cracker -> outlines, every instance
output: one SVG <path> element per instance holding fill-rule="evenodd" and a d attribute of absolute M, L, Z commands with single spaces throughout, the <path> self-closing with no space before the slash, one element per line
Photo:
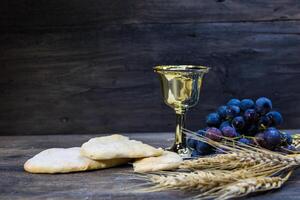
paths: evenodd
<path fill-rule="evenodd" d="M 135 140 L 131 140 L 127 137 L 117 134 L 113 134 L 115 135 L 100 137 L 92 138 L 87 142 L 82 145 L 81 150 L 82 154 L 87 157 L 94 160 L 102 160 L 120 158 L 142 158 L 147 157 L 158 156 L 162 155 L 163 151 L 162 149 L 158 149 L 151 146 Z"/>
<path fill-rule="evenodd" d="M 95 161 L 81 155 L 80 151 L 80 147 L 74 147 L 72 148 L 53 148 L 45 150 L 39 153 L 30 159 L 24 164 L 24 168 L 27 172 L 34 173 L 66 173 L 71 172 L 91 170 L 107 168 L 112 167 L 123 164 L 128 163 L 129 159 L 116 159 L 100 161 Z"/>
<path fill-rule="evenodd" d="M 177 153 L 166 151 L 164 151 L 163 155 L 156 157 L 152 157 L 140 159 L 136 160 L 133 164 L 134 170 L 134 172 L 142 173 L 147 172 L 152 172 L 166 170 L 170 170 L 178 168 L 180 164 L 181 164 L 183 160 L 182 159 Z"/>

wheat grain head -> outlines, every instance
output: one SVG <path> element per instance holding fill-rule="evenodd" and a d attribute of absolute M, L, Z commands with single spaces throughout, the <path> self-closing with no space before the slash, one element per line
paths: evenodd
<path fill-rule="evenodd" d="M 224 200 L 233 198 L 242 197 L 254 192 L 258 192 L 270 190 L 279 188 L 287 181 L 290 176 L 292 172 L 291 170 L 286 176 L 282 178 L 280 177 L 265 177 L 267 176 L 249 178 L 240 180 L 236 182 L 220 187 L 221 189 L 217 191 L 215 190 L 211 193 L 207 193 L 203 195 L 200 195 L 195 198 L 200 199 L 204 199 L 213 198 L 217 200 Z"/>

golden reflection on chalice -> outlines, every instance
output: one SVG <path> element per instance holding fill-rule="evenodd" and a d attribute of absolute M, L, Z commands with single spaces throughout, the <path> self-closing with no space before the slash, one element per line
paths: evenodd
<path fill-rule="evenodd" d="M 185 136 L 183 133 L 183 129 L 185 125 L 185 115 L 189 108 L 194 107 L 198 102 L 203 78 L 204 74 L 208 73 L 209 69 L 208 67 L 192 65 L 166 65 L 162 66 L 158 66 L 154 67 L 154 72 L 159 74 L 164 102 L 169 106 L 175 110 L 176 116 L 176 121 L 175 140 L 173 145 L 168 150 L 176 152 L 183 157 L 187 157 L 190 156 L 190 152 L 186 145 L 186 141 Z"/>

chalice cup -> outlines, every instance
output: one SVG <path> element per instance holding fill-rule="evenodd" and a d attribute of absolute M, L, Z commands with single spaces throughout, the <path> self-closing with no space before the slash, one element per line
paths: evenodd
<path fill-rule="evenodd" d="M 184 133 L 183 135 L 183 130 L 185 126 L 185 116 L 187 111 L 198 103 L 203 78 L 206 73 L 208 73 L 209 69 L 208 67 L 192 65 L 166 65 L 162 66 L 158 66 L 154 67 L 154 72 L 158 73 L 160 79 L 163 99 L 166 104 L 175 110 L 176 116 L 176 121 L 175 140 L 173 145 L 166 150 L 176 152 L 183 157 L 187 157 L 190 156 L 190 151 L 186 145 L 186 138 Z"/>

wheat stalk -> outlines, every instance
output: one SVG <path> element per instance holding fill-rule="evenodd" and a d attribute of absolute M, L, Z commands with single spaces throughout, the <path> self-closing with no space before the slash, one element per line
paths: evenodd
<path fill-rule="evenodd" d="M 220 169 L 227 170 L 241 168 L 247 168 L 256 165 L 260 163 L 266 163 L 267 159 L 266 158 L 259 155 L 240 153 L 230 153 L 226 154 L 220 154 L 215 156 L 209 157 L 205 157 L 191 160 L 187 160 L 183 162 L 180 166 L 180 168 L 187 169 Z"/>
<path fill-rule="evenodd" d="M 280 188 L 288 179 L 292 173 L 292 171 L 290 171 L 286 176 L 282 178 L 280 177 L 267 177 L 269 176 L 254 177 L 240 180 L 236 182 L 223 186 L 219 187 L 200 195 L 196 196 L 195 199 L 210 199 L 212 198 L 218 200 L 224 200 L 233 198 L 242 197 L 254 192 L 259 192 L 271 190 Z"/>
<path fill-rule="evenodd" d="M 258 168 L 254 167 L 253 168 L 243 169 L 232 172 L 233 171 L 223 170 L 196 171 L 190 172 L 163 172 L 149 176 L 150 181 L 156 185 L 148 190 L 151 191 L 158 191 L 171 189 L 174 190 L 178 189 L 183 190 L 192 190 L 196 189 L 197 191 L 204 192 L 216 187 L 219 187 L 225 184 L 231 183 L 243 179 L 253 177 L 265 176 L 269 176 L 276 173 L 282 169 L 283 165 L 279 166 L 265 166 L 262 165 Z"/>
<path fill-rule="evenodd" d="M 285 157 L 274 155 L 276 156 L 263 153 L 254 153 L 256 152 L 251 153 L 236 153 L 220 154 L 215 156 L 199 158 L 197 159 L 183 161 L 179 168 L 186 169 L 220 169 L 227 170 L 243 168 L 248 168 L 260 164 L 265 164 L 267 163 L 271 165 L 276 165 L 283 164 L 287 166 L 293 166 L 299 164 L 299 155 L 291 156 L 285 156 Z"/>
<path fill-rule="evenodd" d="M 253 192 L 269 190 L 281 187 L 284 182 L 288 179 L 295 167 L 300 166 L 300 154 L 287 155 L 282 153 L 273 152 L 256 146 L 241 144 L 229 138 L 223 138 L 223 142 L 217 142 L 196 134 L 196 133 L 185 129 L 184 133 L 195 139 L 206 143 L 216 148 L 225 150 L 225 154 L 220 154 L 215 156 L 199 158 L 194 160 L 189 160 L 185 161 L 181 164 L 180 168 L 185 170 L 185 172 L 180 171 L 170 172 L 160 172 L 155 174 L 151 174 L 147 176 L 150 182 L 155 185 L 145 191 L 159 191 L 171 189 L 190 190 L 195 190 L 202 193 L 195 198 L 204 199 L 208 198 L 227 199 L 237 197 L 241 197 Z M 291 171 L 283 178 L 279 177 L 287 170 Z M 191 172 L 186 172 L 187 169 Z"/>
<path fill-rule="evenodd" d="M 209 171 L 211 172 L 200 171 L 197 171 L 193 172 L 189 172 L 191 173 L 183 172 L 179 172 L 175 174 L 168 174 L 152 175 L 148 178 L 156 185 L 149 190 L 154 191 L 168 190 L 170 189 L 174 190 L 178 189 L 183 190 L 192 190 L 196 189 L 198 191 L 203 192 L 208 190 L 214 187 L 220 186 L 220 184 L 224 184 L 227 183 L 232 182 L 232 178 L 231 177 L 224 178 L 224 177 L 223 173 L 221 176 L 221 172 L 217 172 Z M 230 178 L 230 182 L 228 179 Z"/>

